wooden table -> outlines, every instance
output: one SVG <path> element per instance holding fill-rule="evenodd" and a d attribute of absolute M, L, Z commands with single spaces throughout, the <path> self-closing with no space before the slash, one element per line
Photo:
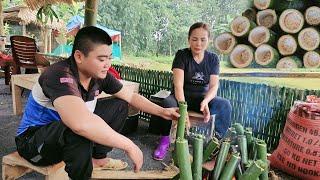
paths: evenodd
<path fill-rule="evenodd" d="M 18 74 L 16 75 L 12 75 L 11 77 L 12 95 L 13 107 L 13 111 L 14 115 L 18 115 L 22 114 L 21 89 L 24 88 L 31 90 L 33 86 L 39 78 L 40 74 Z M 121 80 L 124 86 L 125 86 L 137 93 L 139 92 L 139 83 L 129 81 Z M 136 115 L 139 111 L 135 109 L 131 106 L 130 108 L 129 106 L 129 115 L 136 113 Z M 99 98 L 103 98 L 110 97 L 112 96 L 103 92 L 97 97 Z"/>

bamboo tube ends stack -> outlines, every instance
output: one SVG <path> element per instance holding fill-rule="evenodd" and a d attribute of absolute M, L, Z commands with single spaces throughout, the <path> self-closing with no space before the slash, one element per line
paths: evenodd
<path fill-rule="evenodd" d="M 279 60 L 279 62 L 277 64 L 276 68 L 279 69 L 293 69 L 302 67 L 302 63 L 300 59 L 298 57 L 294 56 L 287 56 L 289 57 L 285 57 Z"/>
<path fill-rule="evenodd" d="M 310 51 L 306 53 L 305 53 L 303 57 L 303 63 L 306 68 L 319 68 L 320 66 L 320 56 L 318 52 L 316 51 Z"/>
<path fill-rule="evenodd" d="M 240 37 L 248 35 L 250 30 L 252 29 L 254 25 L 252 23 L 247 17 L 241 16 L 237 16 L 231 23 L 231 30 L 232 34 L 238 37 Z"/>
<path fill-rule="evenodd" d="M 298 42 L 301 48 L 305 50 L 310 51 L 314 50 L 319 47 L 320 41 L 320 35 L 318 31 L 314 28 L 312 27 L 308 27 L 310 28 L 306 28 L 301 31 L 298 36 Z"/>
<path fill-rule="evenodd" d="M 277 47 L 279 51 L 280 54 L 286 56 L 294 54 L 296 51 L 298 46 L 297 42 L 293 36 L 291 35 L 284 35 L 280 37 L 277 43 Z"/>
<path fill-rule="evenodd" d="M 263 44 L 256 49 L 255 54 L 255 59 L 256 63 L 262 66 L 267 67 L 272 67 L 276 65 L 279 60 L 279 54 L 277 50 L 271 46 L 267 44 Z"/>
<path fill-rule="evenodd" d="M 259 11 L 257 14 L 257 24 L 260 26 L 264 26 L 268 28 L 270 28 L 277 23 L 277 15 L 275 11 L 271 9 L 265 9 L 267 10 Z"/>
<path fill-rule="evenodd" d="M 320 25 L 320 7 L 314 6 L 309 7 L 306 11 L 305 14 L 305 16 L 306 22 L 310 25 L 316 26 Z"/>
<path fill-rule="evenodd" d="M 220 53 L 224 54 L 228 54 L 232 51 L 236 44 L 236 40 L 234 36 L 232 34 L 228 33 L 222 33 L 215 38 L 214 43 L 215 47 Z"/>
<path fill-rule="evenodd" d="M 230 55 L 230 62 L 234 67 L 243 68 L 247 67 L 252 63 L 254 56 L 252 47 L 242 44 L 238 44 L 233 50 Z"/>

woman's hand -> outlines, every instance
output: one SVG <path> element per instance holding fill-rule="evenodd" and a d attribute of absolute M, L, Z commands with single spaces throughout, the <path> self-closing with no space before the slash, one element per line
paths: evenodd
<path fill-rule="evenodd" d="M 200 105 L 200 111 L 203 112 L 204 117 L 204 121 L 207 122 L 210 120 L 210 113 L 208 103 L 206 100 L 203 100 Z"/>

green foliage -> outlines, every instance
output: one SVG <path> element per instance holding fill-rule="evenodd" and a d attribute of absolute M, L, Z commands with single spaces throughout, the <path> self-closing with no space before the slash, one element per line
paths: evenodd
<path fill-rule="evenodd" d="M 37 17 L 37 21 L 41 22 L 43 24 L 47 24 L 49 19 L 52 23 L 54 18 L 55 18 L 59 20 L 58 16 L 55 11 L 53 6 L 50 4 L 48 4 L 40 8 L 39 9 L 36 16 Z"/>
<path fill-rule="evenodd" d="M 250 5 L 250 1 L 246 0 L 205 0 L 201 1 L 189 0 L 137 0 L 133 1 L 113 0 L 100 1 L 99 8 L 99 14 L 102 18 L 99 23 L 109 28 L 120 30 L 122 33 L 122 46 L 124 51 L 133 55 L 144 56 L 148 54 L 163 55 L 173 55 L 177 50 L 188 46 L 187 41 L 188 30 L 191 25 L 199 20 L 208 23 L 212 28 L 214 34 L 227 30 L 230 22 L 234 16 L 238 15 L 246 8 Z M 209 48 L 212 49 L 211 45 Z"/>

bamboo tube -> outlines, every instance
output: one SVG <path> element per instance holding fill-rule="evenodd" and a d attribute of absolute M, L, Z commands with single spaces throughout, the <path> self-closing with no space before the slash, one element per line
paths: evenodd
<path fill-rule="evenodd" d="M 184 136 L 186 124 L 187 108 L 187 103 L 185 102 L 179 102 L 179 110 L 180 116 L 178 120 L 177 130 L 176 139 L 181 138 L 179 139 L 184 139 Z"/>
<path fill-rule="evenodd" d="M 302 14 L 302 13 L 295 9 L 287 9 L 281 13 L 279 20 L 279 24 L 281 28 L 284 32 L 291 33 L 295 33 L 299 32 L 302 28 L 304 24 L 304 17 Z"/>
<path fill-rule="evenodd" d="M 266 163 L 261 160 L 258 160 L 253 163 L 252 164 L 240 177 L 239 180 L 252 180 L 259 179 L 260 174 L 264 171 L 267 165 L 266 164 Z"/>
<path fill-rule="evenodd" d="M 257 47 L 263 44 L 275 44 L 276 40 L 276 34 L 274 32 L 267 28 L 263 26 L 259 26 L 250 31 L 248 39 L 251 44 L 256 47 Z"/>
<path fill-rule="evenodd" d="M 268 180 L 268 168 L 267 151 L 267 146 L 265 142 L 263 141 L 258 141 L 256 145 L 257 149 L 257 159 L 259 159 L 266 163 L 267 166 L 266 167 L 262 174 L 260 175 L 259 179 L 264 180 Z"/>
<path fill-rule="evenodd" d="M 275 0 L 254 0 L 254 5 L 257 9 L 262 10 L 266 9 L 273 8 L 275 3 Z"/>
<path fill-rule="evenodd" d="M 235 18 L 234 18 L 231 23 L 230 27 L 231 31 L 232 34 L 238 37 L 248 36 L 247 35 L 249 34 L 250 30 L 254 28 L 257 25 L 252 21 L 251 21 L 247 18 L 243 16 L 239 16 Z"/>
<path fill-rule="evenodd" d="M 228 161 L 223 169 L 223 170 L 219 179 L 226 180 L 231 180 L 239 163 L 240 159 L 239 155 L 237 154 L 232 154 L 230 160 Z"/>
<path fill-rule="evenodd" d="M 277 43 L 277 47 L 279 51 L 280 54 L 286 56 L 294 54 L 297 50 L 298 45 L 296 40 L 292 35 L 288 35 L 288 34 L 280 37 Z"/>
<path fill-rule="evenodd" d="M 180 173 L 180 179 L 187 180 L 192 180 L 192 173 L 190 161 L 189 154 L 188 144 L 187 140 L 179 138 L 177 138 L 176 141 L 177 157 Z"/>
<path fill-rule="evenodd" d="M 240 149 L 241 155 L 241 163 L 246 164 L 248 163 L 248 157 L 247 142 L 246 137 L 243 135 L 238 135 L 238 145 Z"/>
<path fill-rule="evenodd" d="M 256 18 L 257 10 L 254 8 L 248 8 L 250 9 L 246 9 L 242 14 L 242 16 L 243 16 L 247 18 L 251 21 L 256 22 Z"/>
<path fill-rule="evenodd" d="M 243 126 L 239 123 L 236 123 L 231 126 L 234 127 L 235 131 L 236 129 L 237 135 L 243 135 L 244 134 L 244 130 Z"/>
<path fill-rule="evenodd" d="M 210 141 L 208 145 L 206 147 L 203 153 L 203 162 L 206 162 L 210 157 L 214 151 L 218 148 L 219 148 L 219 142 L 217 138 L 213 137 Z"/>
<path fill-rule="evenodd" d="M 221 146 L 221 148 L 218 155 L 216 162 L 216 163 L 213 174 L 213 178 L 216 180 L 218 180 L 222 171 L 223 168 L 226 162 L 227 156 L 229 151 L 230 145 L 230 143 L 226 141 L 224 141 Z"/>
<path fill-rule="evenodd" d="M 253 48 L 247 45 L 241 44 L 239 44 L 233 49 L 230 55 L 230 63 L 235 67 L 240 68 L 244 68 L 250 66 L 253 61 L 254 56 L 253 52 Z"/>
<path fill-rule="evenodd" d="M 305 50 L 310 51 L 314 50 L 319 47 L 320 41 L 320 36 L 319 31 L 312 27 L 308 27 L 310 28 L 306 28 L 301 31 L 298 36 L 298 42 L 301 48 Z"/>
<path fill-rule="evenodd" d="M 273 67 L 274 68 L 279 60 L 279 54 L 277 50 L 271 46 L 267 44 L 263 44 L 257 48 L 255 52 L 255 59 L 256 63 L 264 67 L 269 67 L 269 68 Z"/>
<path fill-rule="evenodd" d="M 308 8 L 305 13 L 305 18 L 306 22 L 310 25 L 316 26 L 320 25 L 320 7 L 314 6 L 312 6 Z"/>
<path fill-rule="evenodd" d="M 201 137 L 195 137 L 193 143 L 193 157 L 192 172 L 193 180 L 202 180 L 202 172 L 203 154 L 203 138 Z"/>
<path fill-rule="evenodd" d="M 276 66 L 277 69 L 289 69 L 300 68 L 302 67 L 302 63 L 300 59 L 296 56 L 287 56 L 289 57 L 285 57 L 281 59 L 280 59 Z"/>
<path fill-rule="evenodd" d="M 264 26 L 268 28 L 270 28 L 274 26 L 277 22 L 278 18 L 276 12 L 274 10 L 270 9 L 265 9 L 267 10 L 259 11 L 257 14 L 257 18 L 256 16 L 257 22 L 257 24 L 260 26 Z"/>
<path fill-rule="evenodd" d="M 214 43 L 215 48 L 222 54 L 228 54 L 232 51 L 235 46 L 237 42 L 235 37 L 230 33 L 222 33 L 215 38 Z"/>
<path fill-rule="evenodd" d="M 320 58 L 319 51 L 308 51 L 310 52 L 306 52 L 303 57 L 303 61 L 304 67 L 309 68 L 319 68 L 320 66 Z"/>
<path fill-rule="evenodd" d="M 244 134 L 245 134 L 247 140 L 247 144 L 250 145 L 253 143 L 253 139 L 252 128 L 250 127 L 246 127 L 245 130 Z"/>

